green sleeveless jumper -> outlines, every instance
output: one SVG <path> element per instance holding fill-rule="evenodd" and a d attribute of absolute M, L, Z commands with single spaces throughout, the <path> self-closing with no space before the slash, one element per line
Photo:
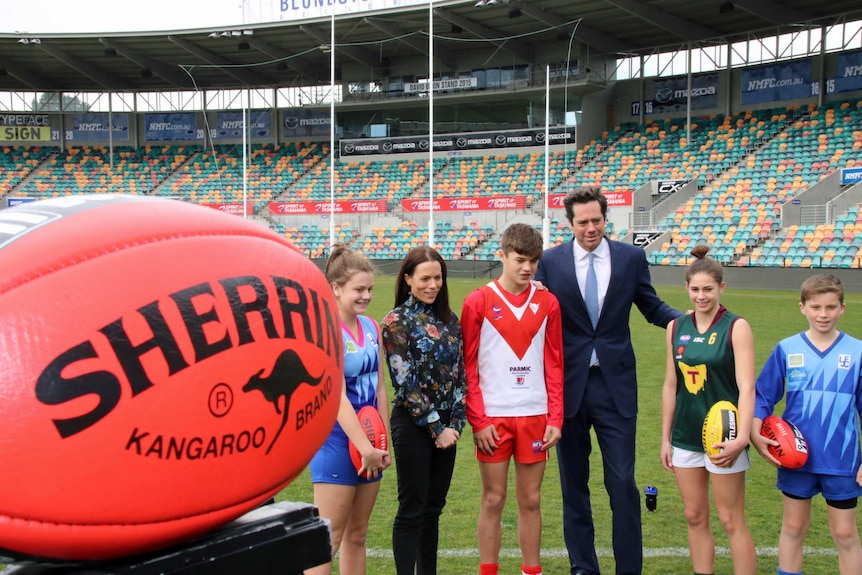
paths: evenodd
<path fill-rule="evenodd" d="M 677 319 L 672 340 L 677 380 L 676 404 L 672 426 L 671 442 L 674 447 L 704 453 L 702 442 L 702 426 L 710 407 L 718 401 L 727 400 L 738 406 L 739 392 L 735 377 L 735 363 L 731 340 L 731 328 L 738 316 L 720 306 L 711 326 L 703 334 L 699 333 L 694 324 L 694 314 L 683 316 Z"/>

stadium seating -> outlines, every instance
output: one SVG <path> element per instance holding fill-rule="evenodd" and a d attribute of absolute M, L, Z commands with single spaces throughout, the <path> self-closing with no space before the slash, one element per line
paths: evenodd
<path fill-rule="evenodd" d="M 276 224 L 272 227 L 276 232 L 286 237 L 298 249 L 306 256 L 310 258 L 320 258 L 327 257 L 327 249 L 329 245 L 329 227 L 321 227 L 316 224 L 304 224 L 297 228 L 287 227 L 282 224 Z M 347 222 L 335 223 L 335 239 L 337 243 L 353 244 L 360 233 Z"/>
<path fill-rule="evenodd" d="M 780 130 L 786 117 L 786 111 L 760 110 L 733 115 L 694 119 L 690 128 L 690 141 L 686 136 L 686 127 L 684 118 L 662 120 L 633 127 L 629 133 L 623 135 L 580 171 L 576 176 L 579 183 L 600 185 L 606 191 L 636 190 L 651 180 L 674 179 L 696 179 L 700 185 L 706 184 L 737 162 L 754 146 Z"/>
<path fill-rule="evenodd" d="M 127 194 L 150 193 L 185 162 L 189 153 L 184 147 L 116 147 L 113 151 L 113 170 L 111 166 L 111 152 L 107 147 L 67 147 L 65 151 L 53 155 L 45 162 L 43 167 L 34 173 L 31 179 L 14 190 L 13 195 L 40 198 L 86 193 L 123 193 Z"/>
<path fill-rule="evenodd" d="M 862 223 L 859 206 L 837 216 L 835 223 L 781 227 L 780 205 L 841 167 L 862 166 L 862 100 L 823 105 L 760 110 L 693 120 L 689 138 L 683 119 L 666 119 L 617 126 L 580 149 L 557 149 L 548 160 L 550 193 L 562 193 L 571 186 L 598 183 L 605 191 L 632 190 L 657 179 L 696 179 L 700 191 L 656 226 L 670 233 L 669 240 L 652 252 L 650 262 L 661 265 L 686 265 L 691 248 L 702 242 L 712 246 L 711 254 L 726 265 L 858 268 L 862 260 Z M 61 151 L 46 147 L 5 146 L 0 154 L 0 193 L 10 196 L 53 197 L 81 193 L 152 193 L 204 204 L 240 202 L 242 198 L 242 147 L 227 144 L 210 149 L 167 146 L 119 147 L 111 152 L 103 147 L 75 146 Z M 268 201 L 325 201 L 329 200 L 329 145 L 310 143 L 253 145 L 250 151 L 246 193 L 254 203 L 255 212 L 268 219 Z M 453 156 L 434 159 L 435 197 L 525 196 L 529 213 L 541 214 L 530 205 L 544 194 L 544 153 L 512 150 L 508 154 Z M 338 199 L 385 199 L 390 213 L 400 215 L 400 200 L 427 197 L 427 160 L 392 157 L 376 160 L 338 163 L 335 194 Z M 345 223 L 337 225 L 337 238 L 375 257 L 400 258 L 410 249 L 427 241 L 428 230 L 408 220 L 392 227 L 370 226 L 356 229 Z M 475 222 L 460 226 L 440 221 L 434 238 L 444 258 L 491 260 L 497 258 L 499 231 Z M 324 257 L 329 241 L 329 230 L 310 223 L 293 229 L 276 222 L 271 227 L 293 240 L 309 257 Z M 562 218 L 552 220 L 549 240 L 554 246 L 572 237 Z M 623 237 L 628 230 L 607 226 L 610 237 Z"/>
<path fill-rule="evenodd" d="M 851 150 L 859 135 L 843 126 L 858 120 L 858 108 L 849 106 L 831 105 L 821 109 L 790 110 L 785 114 L 773 113 L 771 126 L 757 126 L 763 135 L 762 147 L 754 149 L 707 184 L 700 193 L 660 224 L 659 229 L 671 230 L 671 240 L 652 253 L 652 263 L 668 265 L 686 265 L 690 260 L 688 253 L 695 244 L 704 243 L 713 247 L 710 254 L 725 264 L 776 266 L 781 265 L 820 266 L 826 252 L 816 253 L 819 241 L 811 245 L 812 253 L 786 258 L 780 258 L 768 244 L 757 250 L 780 226 L 780 206 L 791 197 L 801 192 L 842 165 L 845 150 Z"/>
<path fill-rule="evenodd" d="M 7 194 L 32 173 L 52 153 L 51 149 L 43 147 L 18 147 L 2 146 L 0 156 L 0 195 Z"/>
<path fill-rule="evenodd" d="M 243 180 L 242 147 L 219 145 L 198 154 L 161 188 L 160 194 L 176 197 L 189 201 L 206 204 L 229 203 L 241 203 L 243 198 Z M 246 197 L 260 210 L 266 209 L 267 202 L 285 192 L 321 160 L 327 152 L 327 147 L 314 143 L 290 143 L 282 145 L 253 145 L 248 156 L 248 166 L 246 170 Z"/>
<path fill-rule="evenodd" d="M 354 248 L 373 258 L 401 259 L 413 248 L 428 243 L 429 231 L 427 227 L 418 225 L 415 221 L 402 221 L 399 225 L 388 227 L 373 227 L 369 233 L 357 238 Z M 487 242 L 495 230 L 490 226 L 479 226 L 475 220 L 466 225 L 455 225 L 445 220 L 435 223 L 435 247 L 445 259 L 457 260 L 462 259 L 474 250 Z"/>
<path fill-rule="evenodd" d="M 427 175 L 427 162 L 423 159 L 403 160 L 395 158 L 383 160 L 376 160 L 365 162 L 348 162 L 338 164 L 335 173 L 335 196 L 341 200 L 366 199 L 371 200 L 384 199 L 391 203 L 397 202 L 414 194 L 417 190 L 426 189 Z M 320 162 L 300 181 L 289 192 L 289 199 L 296 201 L 327 201 L 330 197 L 330 163 Z M 445 160 L 435 158 L 434 169 L 438 169 L 444 164 Z"/>

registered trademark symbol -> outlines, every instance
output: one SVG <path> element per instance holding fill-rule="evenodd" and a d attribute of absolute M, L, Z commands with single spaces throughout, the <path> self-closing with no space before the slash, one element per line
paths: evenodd
<path fill-rule="evenodd" d="M 210 392 L 208 401 L 210 412 L 216 417 L 222 417 L 230 411 L 233 403 L 233 393 L 231 387 L 224 383 L 217 383 Z"/>

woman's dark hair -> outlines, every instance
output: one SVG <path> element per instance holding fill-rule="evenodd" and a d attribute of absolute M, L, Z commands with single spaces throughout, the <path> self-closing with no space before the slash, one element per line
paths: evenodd
<path fill-rule="evenodd" d="M 447 268 L 445 262 L 436 250 L 428 246 L 422 246 L 411 249 L 402 261 L 396 282 L 395 308 L 407 300 L 411 292 L 410 287 L 405 280 L 405 276 L 412 276 L 419 265 L 426 262 L 436 262 L 440 264 L 442 275 L 442 285 L 432 306 L 434 312 L 438 319 L 449 322 L 454 316 L 449 304 L 449 299 L 447 279 Z"/>
<path fill-rule="evenodd" d="M 723 282 L 723 269 L 720 263 L 713 258 L 707 256 L 710 248 L 704 245 L 697 245 L 690 252 L 695 259 L 688 267 L 685 278 L 686 283 L 689 283 L 692 277 L 699 273 L 706 273 L 712 276 L 719 285 Z"/>

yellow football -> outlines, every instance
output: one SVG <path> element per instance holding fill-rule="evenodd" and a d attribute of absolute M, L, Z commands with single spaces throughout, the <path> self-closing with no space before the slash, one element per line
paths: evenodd
<path fill-rule="evenodd" d="M 702 431 L 702 440 L 704 449 L 707 455 L 712 456 L 717 455 L 722 451 L 713 447 L 714 444 L 736 439 L 738 430 L 738 411 L 735 405 L 729 401 L 724 400 L 715 403 L 708 412 L 703 424 Z"/>

